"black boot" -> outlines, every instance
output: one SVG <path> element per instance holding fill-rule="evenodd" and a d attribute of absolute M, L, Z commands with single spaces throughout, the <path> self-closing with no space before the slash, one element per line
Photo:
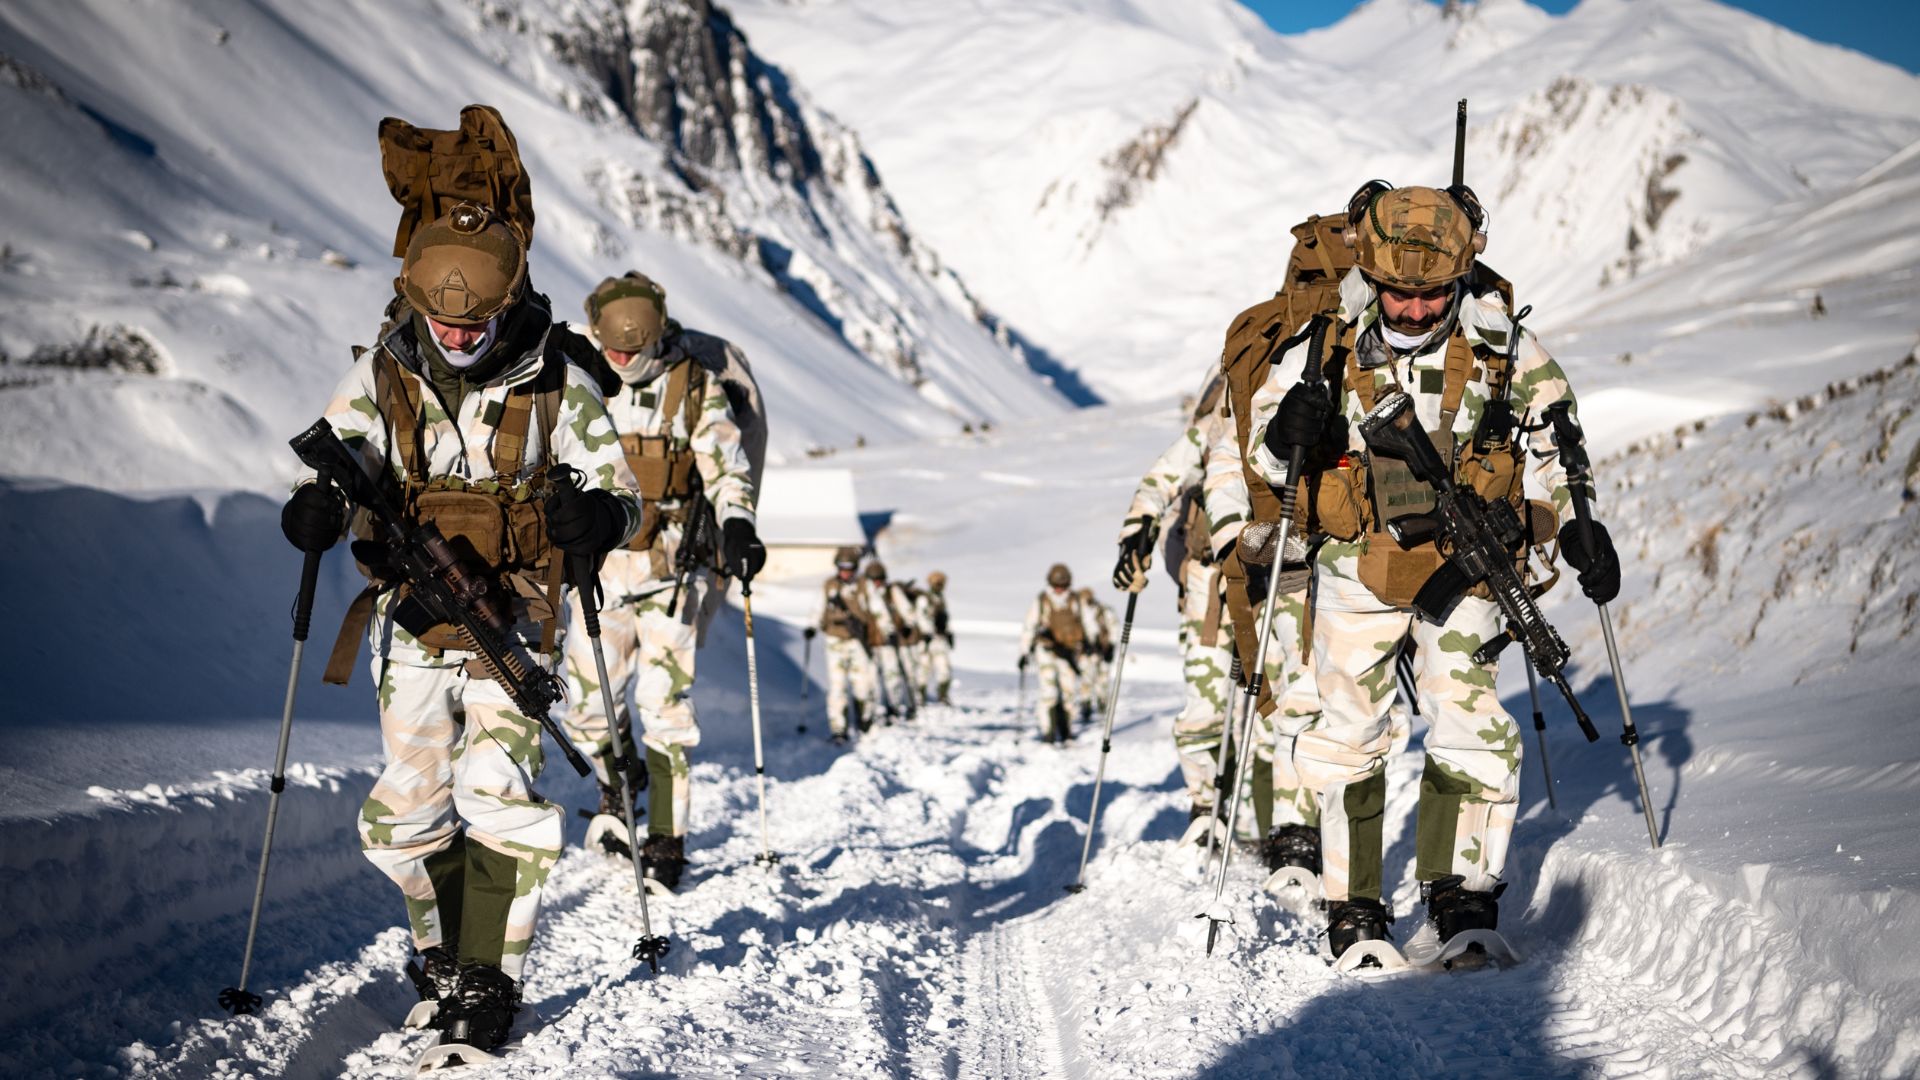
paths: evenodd
<path fill-rule="evenodd" d="M 1071 740 L 1073 736 L 1069 714 L 1065 704 L 1056 704 L 1051 708 L 1050 715 L 1053 731 L 1052 741 L 1063 744 Z"/>
<path fill-rule="evenodd" d="M 1091 723 L 1093 718 L 1093 704 L 1089 701 L 1083 701 L 1080 706 L 1079 714 L 1082 725 L 1086 725 Z"/>
<path fill-rule="evenodd" d="M 520 987 L 494 964 L 470 963 L 460 966 L 457 988 L 440 1004 L 439 1025 L 443 1031 L 442 1043 L 462 1043 L 491 1052 L 505 1042 L 514 1016 L 520 1008 Z"/>
<path fill-rule="evenodd" d="M 1497 930 L 1498 917 L 1497 900 L 1506 887 L 1504 881 L 1491 892 L 1470 891 L 1463 888 L 1464 878 L 1459 875 L 1449 875 L 1434 881 L 1422 883 L 1421 890 L 1428 907 L 1427 917 L 1438 933 L 1441 942 L 1445 943 L 1461 932 L 1474 929 Z"/>
<path fill-rule="evenodd" d="M 456 954 L 452 948 L 439 944 L 410 956 L 406 966 L 406 974 L 422 1001 L 440 1001 L 453 993 L 458 983 L 459 971 Z"/>
<path fill-rule="evenodd" d="M 684 838 L 679 836 L 650 835 L 642 847 L 642 865 L 645 876 L 652 878 L 670 891 L 677 888 L 687 861 L 684 855 Z"/>
<path fill-rule="evenodd" d="M 1379 900 L 1371 898 L 1355 898 L 1350 900 L 1330 902 L 1327 910 L 1328 920 L 1327 936 L 1330 949 L 1336 960 L 1358 941 L 1390 940 L 1387 927 L 1393 918 Z"/>
<path fill-rule="evenodd" d="M 1270 831 L 1263 846 L 1266 866 L 1270 873 L 1284 867 L 1301 867 L 1316 875 L 1321 873 L 1322 866 L 1319 829 L 1315 827 L 1297 824 L 1273 827 Z"/>

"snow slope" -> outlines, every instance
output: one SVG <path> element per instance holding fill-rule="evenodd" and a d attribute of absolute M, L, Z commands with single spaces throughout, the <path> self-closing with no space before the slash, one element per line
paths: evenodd
<path fill-rule="evenodd" d="M 742 0 L 734 9 L 757 45 L 799 73 L 827 105 L 859 128 L 905 208 L 984 296 L 1111 397 L 1165 396 L 1168 376 L 1216 356 L 1224 322 L 1271 286 L 1291 242 L 1285 230 L 1308 213 L 1336 211 L 1366 177 L 1442 185 L 1448 174 L 1455 98 L 1472 100 L 1466 174 L 1492 212 L 1489 260 L 1515 281 L 1549 330 L 1596 288 L 1684 260 L 1716 237 L 1785 203 L 1832 192 L 1920 135 L 1920 79 L 1858 54 L 1815 43 L 1713 0 L 1588 0 L 1558 18 L 1516 0 L 1437 6 L 1424 0 L 1369 0 L 1336 26 L 1297 36 L 1276 35 L 1232 0 L 1156 5 L 1100 0 L 944 4 L 933 0 Z"/>
<path fill-rule="evenodd" d="M 621 6 L 608 0 L 555 0 L 509 8 L 489 4 L 99 3 L 11 6 L 0 18 L 0 219 L 6 223 L 0 270 L 1 442 L 13 476 L 45 476 L 119 491 L 278 485 L 293 469 L 281 441 L 307 424 L 348 363 L 348 347 L 371 339 L 397 266 L 389 254 L 398 211 L 382 184 L 374 127 L 386 114 L 444 127 L 473 99 L 498 105 L 516 131 L 535 184 L 534 282 L 567 318 L 598 279 L 637 264 L 668 286 L 677 317 L 736 339 L 754 361 L 777 425 L 774 452 L 790 458 L 806 447 L 956 430 L 964 421 L 1049 414 L 1066 403 L 1024 363 L 1017 343 L 908 227 L 855 137 L 758 56 L 705 0 Z"/>

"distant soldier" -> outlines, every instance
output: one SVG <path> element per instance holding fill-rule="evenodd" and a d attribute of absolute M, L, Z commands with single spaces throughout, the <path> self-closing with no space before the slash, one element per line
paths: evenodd
<path fill-rule="evenodd" d="M 917 714 L 918 686 L 909 667 L 909 653 L 925 638 L 913 604 L 900 584 L 889 581 L 886 568 L 877 558 L 868 563 L 865 573 L 868 603 L 878 616 L 883 630 L 882 640 L 875 648 L 875 660 L 886 700 L 885 705 L 889 718 L 909 718 Z"/>
<path fill-rule="evenodd" d="M 641 852 L 646 874 L 671 889 L 677 885 L 684 865 L 690 806 L 691 751 L 701 739 L 692 697 L 698 638 L 727 588 L 726 577 L 750 579 L 766 557 L 756 535 L 753 460 L 743 435 L 748 403 L 734 401 L 726 378 L 745 363 L 727 341 L 681 327 L 668 317 L 665 291 L 642 273 L 603 280 L 584 304 L 600 352 L 573 359 L 597 379 L 648 512 L 628 545 L 608 555 L 597 576 L 605 596 L 601 635 L 615 707 L 623 710 L 613 726 L 631 749 L 636 715 L 642 729 L 640 761 L 646 771 L 648 835 Z M 593 760 L 601 789 L 602 828 L 625 834 L 619 778 L 611 774 L 612 738 L 582 613 L 576 606 L 567 640 L 568 671 L 573 693 L 566 726 L 577 747 Z"/>
<path fill-rule="evenodd" d="M 923 651 L 924 682 L 930 696 L 940 704 L 949 705 L 952 679 L 951 651 L 954 643 L 950 616 L 944 591 L 948 578 L 942 571 L 934 571 L 927 576 L 927 588 L 921 595 L 920 604 L 923 623 L 930 629 Z"/>
<path fill-rule="evenodd" d="M 826 634 L 827 696 L 828 719 L 833 742 L 843 744 L 848 741 L 850 727 L 864 732 L 870 726 L 875 709 L 876 673 L 872 652 L 879 626 L 867 606 L 863 587 L 857 575 L 861 554 L 859 549 L 851 546 L 838 548 L 835 558 L 836 574 L 824 582 L 821 605 L 814 620 L 819 632 Z M 810 638 L 817 632 L 810 626 L 805 633 Z"/>
<path fill-rule="evenodd" d="M 1091 587 L 1083 587 L 1078 592 L 1087 638 L 1082 654 L 1082 676 L 1080 682 L 1080 716 L 1083 723 L 1090 721 L 1098 710 L 1104 707 L 1104 696 L 1111 676 L 1110 665 L 1114 658 L 1119 626 L 1118 619 L 1111 607 L 1099 601 Z"/>
<path fill-rule="evenodd" d="M 1073 738 L 1069 707 L 1080 698 L 1080 658 L 1088 639 L 1081 599 L 1071 591 L 1072 575 L 1064 564 L 1054 564 L 1047 573 L 1047 587 L 1033 600 L 1022 627 L 1020 670 L 1033 666 L 1037 671 L 1040 692 L 1036 695 L 1036 716 L 1041 738 L 1050 743 L 1065 743 Z"/>

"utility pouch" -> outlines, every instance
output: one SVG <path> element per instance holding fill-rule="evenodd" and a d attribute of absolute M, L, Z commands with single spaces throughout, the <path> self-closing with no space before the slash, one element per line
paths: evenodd
<path fill-rule="evenodd" d="M 454 553 L 466 566 L 489 573 L 497 573 L 508 566 L 510 554 L 507 513 L 497 496 L 478 492 L 441 490 L 423 492 L 416 499 L 415 513 L 418 523 L 436 525 Z"/>
<path fill-rule="evenodd" d="M 1307 520 L 1300 525 L 1307 534 L 1323 534 L 1341 541 L 1353 541 L 1361 535 L 1365 527 L 1360 487 L 1364 475 L 1349 464 L 1342 465 L 1309 472 L 1300 480 L 1299 504 L 1308 508 Z"/>
<path fill-rule="evenodd" d="M 528 500 L 506 504 L 505 511 L 511 545 L 511 555 L 514 565 L 524 570 L 539 570 L 547 565 L 551 557 L 550 541 L 548 537 L 543 506 L 537 499 Z"/>

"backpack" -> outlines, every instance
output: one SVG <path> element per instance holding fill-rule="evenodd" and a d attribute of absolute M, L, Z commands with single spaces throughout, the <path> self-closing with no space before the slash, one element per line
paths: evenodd
<path fill-rule="evenodd" d="M 472 202 L 491 208 L 530 248 L 534 223 L 530 179 L 517 150 L 517 142 L 496 108 L 475 103 L 462 109 L 458 128 L 449 130 L 423 129 L 396 117 L 383 118 L 378 127 L 382 169 L 389 190 L 402 209 L 392 255 L 403 258 L 415 230 L 438 219 L 457 202 Z"/>

